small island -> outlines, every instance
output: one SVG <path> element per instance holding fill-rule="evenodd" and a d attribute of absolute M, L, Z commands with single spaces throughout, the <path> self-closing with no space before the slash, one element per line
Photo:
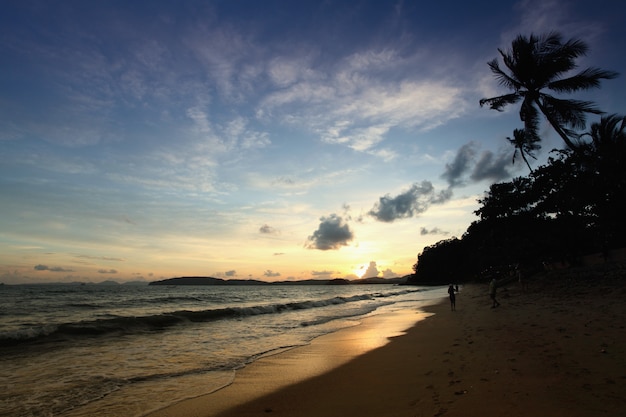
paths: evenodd
<path fill-rule="evenodd" d="M 225 280 L 220 278 L 210 277 L 195 276 L 191 277 L 179 277 L 150 282 L 149 285 L 219 285 L 234 286 L 257 285 L 349 285 L 378 284 L 397 285 L 407 283 L 408 276 L 393 278 L 372 277 L 354 280 L 350 280 L 338 278 L 334 279 L 313 279 L 290 281 L 276 281 L 270 282 L 253 279 L 233 279 Z"/>

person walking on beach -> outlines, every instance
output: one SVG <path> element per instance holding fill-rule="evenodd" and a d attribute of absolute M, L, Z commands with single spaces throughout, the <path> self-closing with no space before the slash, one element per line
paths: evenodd
<path fill-rule="evenodd" d="M 489 290 L 490 298 L 492 299 L 493 303 L 491 308 L 495 308 L 499 306 L 500 306 L 500 304 L 497 300 L 496 298 L 496 294 L 497 282 L 495 278 L 493 278 L 490 283 L 489 286 Z"/>
<path fill-rule="evenodd" d="M 451 306 L 451 311 L 455 311 L 456 310 L 455 303 L 455 290 L 452 284 L 450 284 L 448 290 Z"/>

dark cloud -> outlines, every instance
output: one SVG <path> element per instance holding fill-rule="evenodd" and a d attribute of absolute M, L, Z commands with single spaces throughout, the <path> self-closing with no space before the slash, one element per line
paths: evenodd
<path fill-rule="evenodd" d="M 106 269 L 101 269 L 97 271 L 97 272 L 101 274 L 117 274 L 118 271 L 114 269 L 104 270 Z"/>
<path fill-rule="evenodd" d="M 481 155 L 475 166 L 470 178 L 474 181 L 478 181 L 487 180 L 495 182 L 510 179 L 512 175 L 508 170 L 513 167 L 510 161 L 510 156 L 502 152 L 497 155 L 490 151 L 484 151 Z"/>
<path fill-rule="evenodd" d="M 424 236 L 425 235 L 447 235 L 450 233 L 440 229 L 437 227 L 434 228 L 429 230 L 424 227 L 420 227 L 420 235 Z"/>
<path fill-rule="evenodd" d="M 73 270 L 60 267 L 49 267 L 46 265 L 39 264 L 34 267 L 35 270 L 40 271 L 62 272 L 74 272 Z"/>
<path fill-rule="evenodd" d="M 452 163 L 447 164 L 444 173 L 440 176 L 447 181 L 450 187 L 456 187 L 464 185 L 463 179 L 464 175 L 469 172 L 477 151 L 477 145 L 473 142 L 469 142 L 461 147 L 458 151 Z"/>
<path fill-rule="evenodd" d="M 485 180 L 496 182 L 504 180 L 512 177 L 510 159 L 504 151 L 496 154 L 490 151 L 479 152 L 479 145 L 472 141 L 459 148 L 452 162 L 446 165 L 445 171 L 441 176 L 448 184 L 448 188 L 437 192 L 430 181 L 425 180 L 420 183 L 414 183 L 409 190 L 394 197 L 387 195 L 379 198 L 373 209 L 368 212 L 369 215 L 382 222 L 392 222 L 399 219 L 414 217 L 428 210 L 431 205 L 445 203 L 453 197 L 453 188 L 466 185 L 467 181 L 479 182 Z M 422 228 L 421 234 L 448 234 L 438 230 L 430 231 Z"/>
<path fill-rule="evenodd" d="M 259 228 L 259 232 L 263 234 L 276 234 L 277 232 L 277 230 L 270 226 L 266 224 L 265 224 Z"/>
<path fill-rule="evenodd" d="M 336 272 L 332 271 L 312 271 L 311 274 L 313 276 L 318 277 L 322 276 L 323 277 L 329 277 L 331 276 Z"/>
<path fill-rule="evenodd" d="M 422 213 L 428 209 L 431 204 L 441 204 L 446 201 L 451 197 L 452 193 L 448 190 L 437 193 L 434 188 L 431 182 L 427 181 L 413 184 L 409 190 L 394 197 L 388 195 L 381 197 L 372 210 L 368 214 L 380 221 L 389 222 L 403 218 L 409 218 Z"/>
<path fill-rule="evenodd" d="M 513 168 L 510 162 L 510 156 L 505 152 L 501 152 L 496 155 L 491 151 L 484 151 L 479 154 L 478 145 L 474 142 L 469 142 L 461 147 L 458 151 L 452 163 L 446 164 L 446 168 L 441 177 L 447 181 L 450 188 L 460 187 L 466 184 L 466 175 L 469 174 L 469 180 L 476 182 L 486 180 L 496 182 L 511 178 L 512 175 L 509 169 Z"/>
<path fill-rule="evenodd" d="M 281 275 L 281 274 L 277 272 L 273 272 L 272 270 L 267 270 L 262 274 L 266 277 L 277 277 Z"/>
<path fill-rule="evenodd" d="M 317 249 L 322 250 L 337 249 L 343 246 L 347 246 L 349 242 L 354 239 L 354 235 L 347 223 L 345 223 L 342 217 L 332 213 L 330 216 L 320 218 L 321 223 L 313 235 L 308 237 L 309 244 L 305 246 L 310 249 Z"/>

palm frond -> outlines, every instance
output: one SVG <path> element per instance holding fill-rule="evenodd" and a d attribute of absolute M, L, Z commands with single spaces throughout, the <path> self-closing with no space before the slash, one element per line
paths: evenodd
<path fill-rule="evenodd" d="M 500 67 L 497 59 L 487 63 L 500 84 L 510 90 L 510 94 L 480 100 L 481 107 L 487 105 L 492 109 L 500 111 L 507 105 L 523 100 L 519 113 L 527 135 L 537 135 L 541 113 L 546 117 L 549 123 L 570 149 L 576 150 L 579 137 L 574 130 L 585 127 L 587 113 L 598 114 L 602 113 L 592 102 L 573 100 L 559 100 L 546 93 L 547 90 L 566 93 L 598 87 L 601 79 L 611 79 L 616 77 L 618 73 L 594 68 L 588 68 L 568 77 L 569 73 L 577 67 L 576 58 L 586 55 L 588 48 L 587 44 L 581 40 L 573 39 L 563 42 L 561 35 L 554 31 L 541 36 L 532 34 L 528 37 L 520 35 L 513 40 L 509 50 L 498 49 L 502 61 L 509 71 L 505 73 Z M 525 150 L 520 148 L 520 154 L 525 157 Z"/>
<path fill-rule="evenodd" d="M 502 111 L 505 106 L 509 104 L 513 104 L 517 102 L 521 99 L 520 95 L 516 93 L 511 93 L 513 94 L 508 94 L 501 96 L 490 98 L 484 98 L 479 101 L 480 106 L 488 105 L 492 109 Z"/>
<path fill-rule="evenodd" d="M 500 85 L 508 89 L 514 90 L 518 90 L 523 86 L 519 81 L 512 77 L 507 74 L 500 69 L 497 59 L 495 59 L 487 63 L 489 67 Z"/>
<path fill-rule="evenodd" d="M 576 64 L 571 52 L 566 45 L 562 43 L 560 34 L 552 32 L 547 35 L 536 39 L 536 43 L 533 58 L 536 62 L 535 78 L 538 85 L 544 86 L 562 74 L 566 73 L 575 68 Z"/>
<path fill-rule="evenodd" d="M 570 59 L 572 60 L 582 56 L 586 56 L 588 49 L 588 45 L 584 41 L 577 39 L 571 39 L 566 42 L 554 47 L 554 52 L 559 55 L 566 59 Z"/>
<path fill-rule="evenodd" d="M 614 79 L 619 75 L 617 72 L 604 70 L 597 68 L 588 68 L 571 77 L 554 81 L 547 84 L 547 88 L 554 91 L 569 93 L 581 90 L 600 87 L 600 79 Z"/>
<path fill-rule="evenodd" d="M 608 147 L 617 144 L 622 144 L 626 145 L 626 116 L 620 116 L 616 114 L 613 114 L 602 117 L 600 122 L 592 124 L 589 132 L 580 135 L 580 137 L 589 136 L 591 137 L 594 148 L 598 149 L 602 147 Z"/>
<path fill-rule="evenodd" d="M 556 122 L 573 128 L 580 129 L 584 128 L 586 125 L 586 117 L 588 113 L 595 114 L 602 114 L 603 112 L 595 106 L 593 102 L 568 99 L 558 99 L 546 94 L 541 95 L 543 105 L 547 112 L 549 112 Z"/>

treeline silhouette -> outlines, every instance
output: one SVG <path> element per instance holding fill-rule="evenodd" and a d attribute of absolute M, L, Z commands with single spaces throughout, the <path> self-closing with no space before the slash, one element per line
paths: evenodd
<path fill-rule="evenodd" d="M 419 255 L 409 282 L 415 284 L 447 284 L 487 278 L 494 273 L 501 275 L 518 265 L 529 274 L 555 261 L 577 266 L 584 255 L 598 252 L 607 255 L 611 250 L 626 247 L 626 168 L 626 117 L 615 115 L 604 116 L 584 133 L 586 114 L 605 114 L 591 102 L 555 98 L 551 93 L 567 93 L 599 87 L 601 79 L 614 79 L 618 73 L 589 67 L 566 78 L 576 66 L 575 59 L 587 53 L 587 45 L 579 40 L 562 41 L 560 34 L 551 33 L 543 36 L 517 37 L 508 51 L 498 50 L 508 73 L 501 69 L 496 59 L 488 63 L 499 84 L 510 89 L 509 93 L 479 102 L 496 110 L 520 102 L 520 119 L 524 125 L 524 129 L 515 129 L 513 139 L 506 138 L 515 147 L 513 162 L 519 154 L 531 172 L 508 182 L 493 184 L 483 198 L 478 200 L 481 206 L 475 213 L 480 218 L 471 224 L 461 238 L 451 238 L 427 247 Z M 538 134 L 540 113 L 564 141 L 565 149 L 552 151 L 546 164 L 533 170 L 528 160 L 540 147 L 541 138 Z"/>

